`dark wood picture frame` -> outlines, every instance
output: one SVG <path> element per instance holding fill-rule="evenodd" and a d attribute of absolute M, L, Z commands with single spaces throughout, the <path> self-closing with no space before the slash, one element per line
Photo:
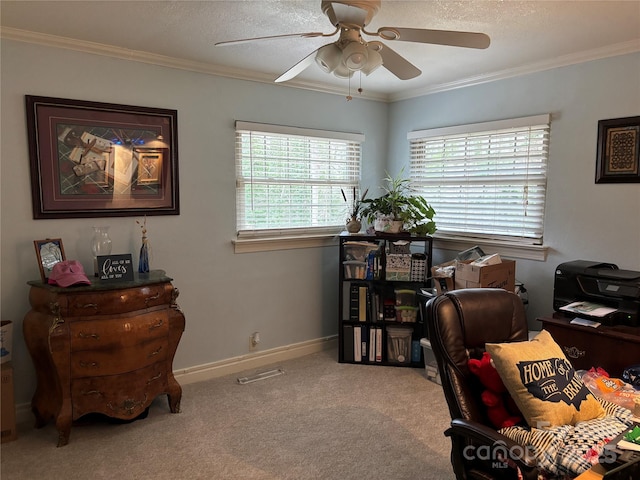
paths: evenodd
<path fill-rule="evenodd" d="M 596 171 L 595 183 L 640 183 L 640 116 L 602 120 L 598 121 L 598 137 Z"/>
<path fill-rule="evenodd" d="M 25 95 L 31 174 L 33 219 L 160 215 L 179 215 L 178 153 L 177 138 L 177 110 L 164 109 Z M 162 170 L 142 173 L 142 162 L 153 158 L 151 166 Z"/>
<path fill-rule="evenodd" d="M 43 240 L 34 240 L 34 246 L 42 281 L 46 283 L 53 267 L 57 263 L 66 260 L 63 244 L 60 238 L 53 239 L 48 238 Z"/>

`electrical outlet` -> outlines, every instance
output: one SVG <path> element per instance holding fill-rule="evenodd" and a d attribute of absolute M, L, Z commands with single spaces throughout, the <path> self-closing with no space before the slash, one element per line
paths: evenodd
<path fill-rule="evenodd" d="M 249 343 L 249 347 L 250 351 L 255 350 L 258 348 L 258 344 L 260 343 L 260 337 L 259 332 L 255 332 L 250 335 Z"/>

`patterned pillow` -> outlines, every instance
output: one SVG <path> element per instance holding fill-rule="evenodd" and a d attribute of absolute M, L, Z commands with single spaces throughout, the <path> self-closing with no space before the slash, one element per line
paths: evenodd
<path fill-rule="evenodd" d="M 604 417 L 605 412 L 601 405 L 584 384 L 551 336 L 546 330 L 543 330 L 531 341 L 496 344 L 487 343 L 486 349 L 490 354 L 496 368 L 506 386 L 530 427 L 547 428 L 563 425 L 574 425 L 578 422 Z"/>

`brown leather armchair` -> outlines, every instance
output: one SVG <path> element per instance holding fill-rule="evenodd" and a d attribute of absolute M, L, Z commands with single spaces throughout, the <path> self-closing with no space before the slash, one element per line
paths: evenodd
<path fill-rule="evenodd" d="M 525 479 L 536 479 L 538 474 L 535 460 L 524 448 L 498 432 L 489 421 L 480 397 L 483 387 L 468 368 L 468 359 L 481 357 L 487 343 L 499 343 L 528 340 L 528 328 L 522 300 L 515 294 L 501 289 L 478 288 L 452 291 L 429 300 L 425 307 L 428 334 L 439 371 L 445 396 L 452 420 L 450 427 L 444 432 L 452 441 L 451 460 L 457 480 L 478 479 L 516 479 L 518 468 Z"/>

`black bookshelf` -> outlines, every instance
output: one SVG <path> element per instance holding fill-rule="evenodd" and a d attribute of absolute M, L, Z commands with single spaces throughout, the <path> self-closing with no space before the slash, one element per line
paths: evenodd
<path fill-rule="evenodd" d="M 402 234 L 357 235 L 344 233 L 339 238 L 339 362 L 411 367 L 424 367 L 424 362 L 420 339 L 426 337 L 425 324 L 419 304 L 421 290 L 429 288 L 431 284 L 429 277 L 432 264 L 432 236 L 421 237 Z"/>

